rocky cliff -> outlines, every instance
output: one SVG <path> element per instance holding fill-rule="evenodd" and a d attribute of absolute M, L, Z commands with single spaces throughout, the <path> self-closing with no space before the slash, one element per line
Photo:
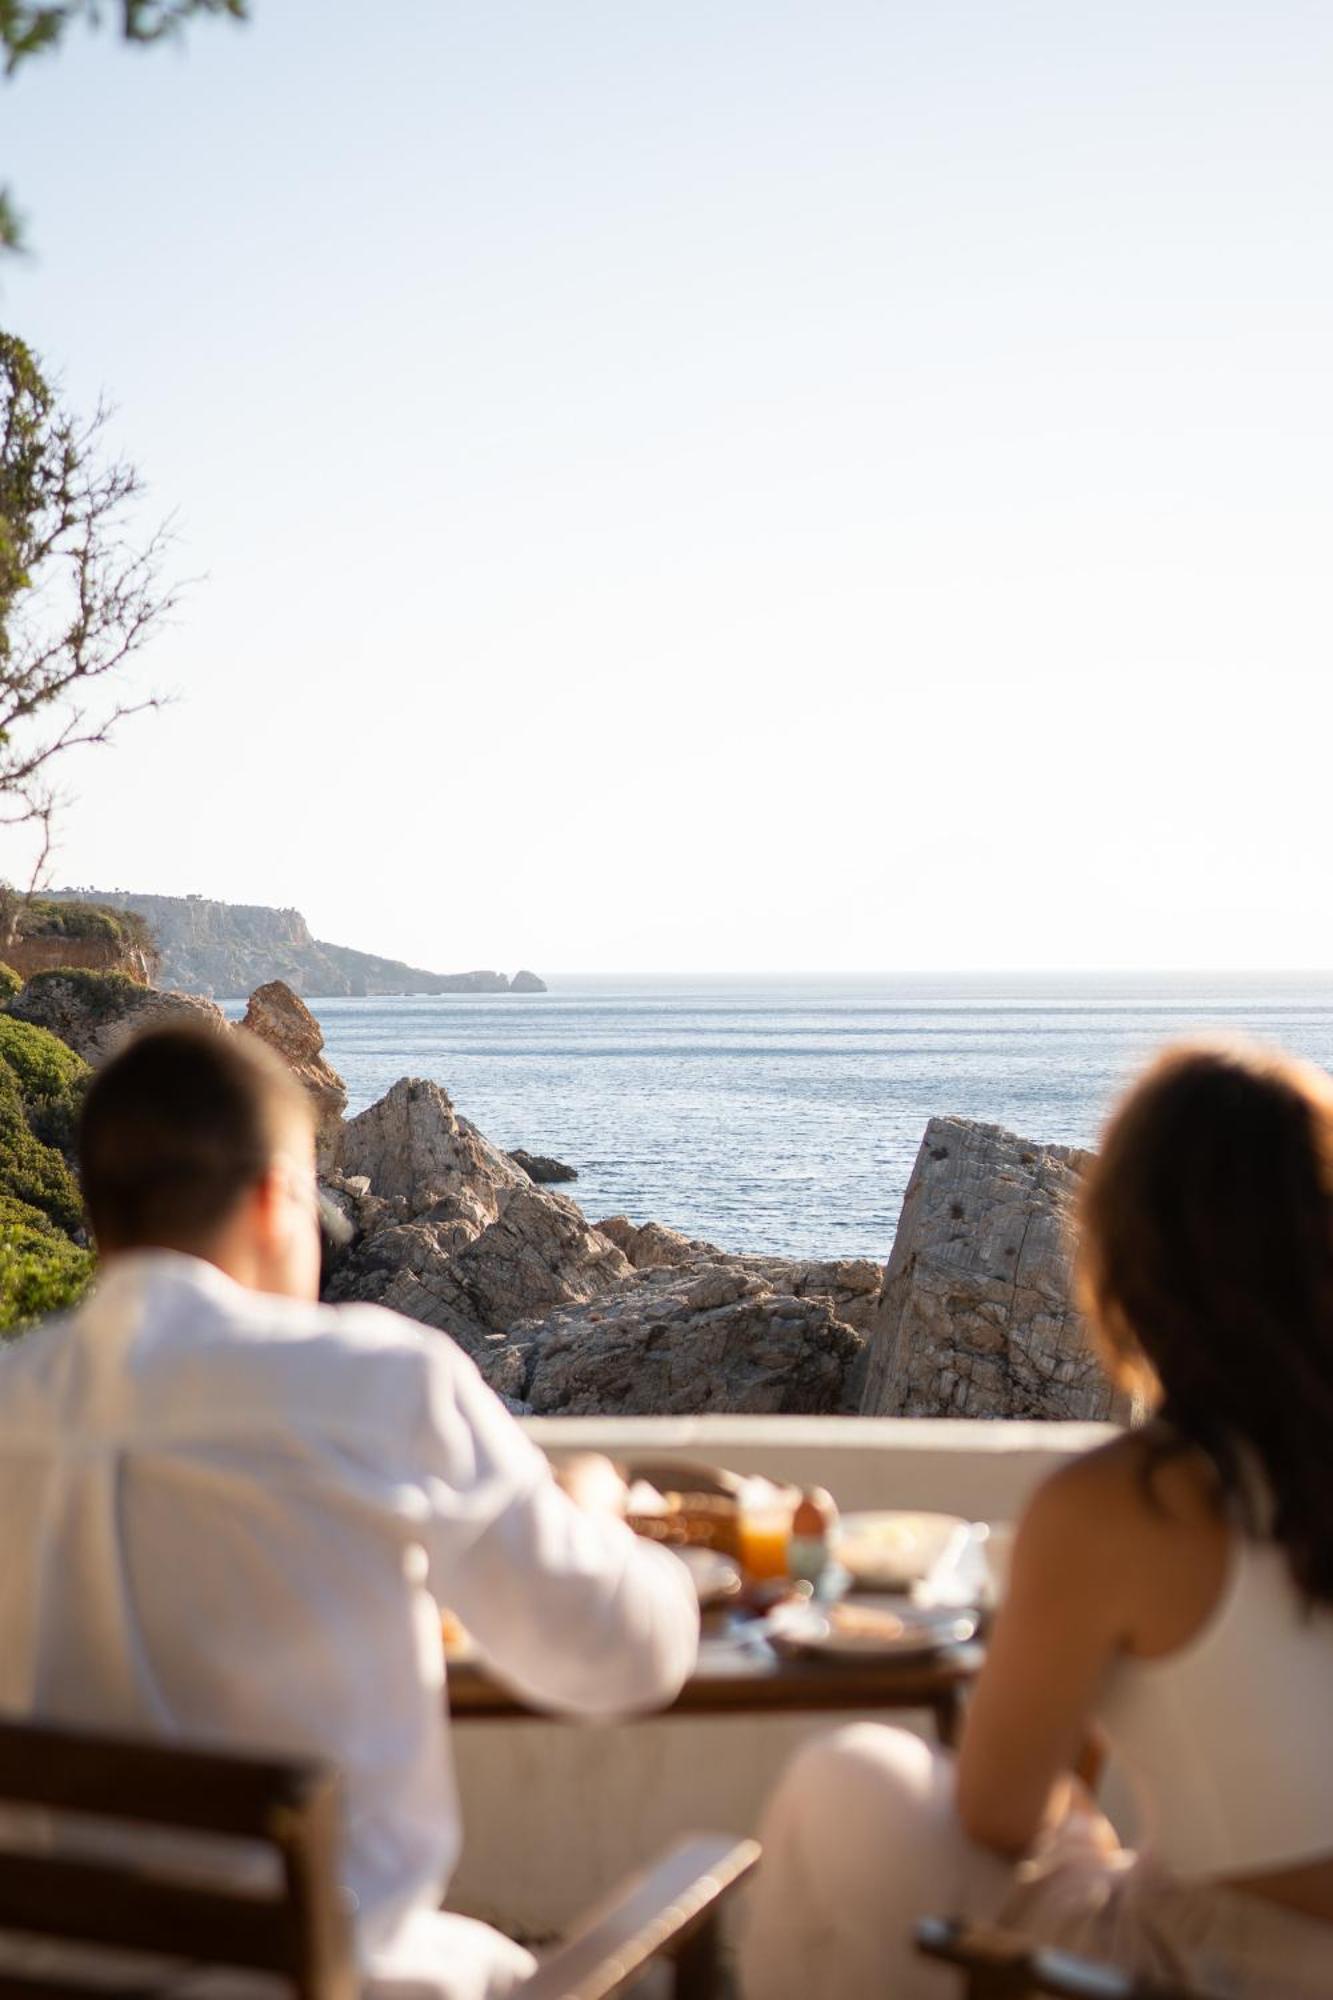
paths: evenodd
<path fill-rule="evenodd" d="M 101 904 L 134 911 L 148 922 L 161 954 L 160 983 L 167 988 L 224 999 L 246 997 L 257 987 L 279 978 L 304 997 L 509 991 L 512 984 L 505 974 L 491 971 L 439 974 L 314 938 L 299 910 L 232 904 L 204 898 L 79 889 L 54 892 L 53 900 Z M 545 991 L 543 983 L 527 971 L 515 976 L 512 991 Z"/>

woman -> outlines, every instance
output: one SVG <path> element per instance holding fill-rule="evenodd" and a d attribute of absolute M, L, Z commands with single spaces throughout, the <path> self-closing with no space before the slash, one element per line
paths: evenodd
<path fill-rule="evenodd" d="M 905 1732 L 864 1724 L 809 1746 L 788 1771 L 771 1806 L 743 1956 L 749 2000 L 863 2000 L 956 1992 L 958 1978 L 915 1957 L 909 1935 L 918 1915 L 968 1913 L 1149 1975 L 1248 2000 L 1308 2000 L 1333 1993 L 1333 1084 L 1320 1072 L 1250 1047 L 1191 1045 L 1167 1052 L 1114 1114 L 1084 1195 L 1077 1266 L 1082 1300 L 1112 1378 L 1148 1398 L 1153 1421 L 1062 1469 L 1038 1491 L 1017 1534 L 1008 1593 L 973 1700 L 957 1765 Z M 1146 1837 L 1140 1854 L 1125 1851 L 1069 1775 L 1083 1743 L 1099 1728 L 1135 1783 Z"/>

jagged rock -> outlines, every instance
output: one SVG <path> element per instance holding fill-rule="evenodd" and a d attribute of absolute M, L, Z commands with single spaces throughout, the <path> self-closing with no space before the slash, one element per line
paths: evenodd
<path fill-rule="evenodd" d="M 864 1335 L 870 1334 L 877 1313 L 883 1279 L 882 1268 L 871 1259 L 796 1261 L 757 1255 L 743 1255 L 736 1260 L 746 1269 L 780 1290 L 786 1290 L 798 1298 L 819 1300 L 828 1305 L 836 1317 Z"/>
<path fill-rule="evenodd" d="M 659 1223 L 651 1222 L 637 1226 L 623 1215 L 604 1219 L 595 1226 L 620 1248 L 632 1266 L 640 1270 L 675 1267 L 702 1260 L 716 1261 L 725 1255 L 716 1246 L 687 1238 L 681 1233 Z"/>
<path fill-rule="evenodd" d="M 318 1021 L 298 995 L 282 980 L 273 980 L 257 988 L 251 996 L 241 1026 L 269 1046 L 290 1068 L 308 1092 L 315 1109 L 317 1150 L 321 1165 L 331 1165 L 337 1160 L 347 1095 L 342 1079 L 323 1056 L 323 1035 Z"/>
<path fill-rule="evenodd" d="M 139 1031 L 182 1021 L 226 1032 L 228 1026 L 220 1009 L 211 1001 L 181 993 L 151 989 L 120 973 L 101 973 L 77 968 L 36 973 L 11 1003 L 8 1011 L 17 1018 L 48 1029 L 98 1069 Z"/>
<path fill-rule="evenodd" d="M 845 1379 L 862 1346 L 858 1335 L 820 1303 L 770 1291 L 757 1279 L 729 1265 L 696 1270 L 646 1272 L 601 1302 L 557 1309 L 535 1328 L 519 1330 L 518 1342 L 531 1341 L 524 1400 L 539 1414 L 694 1414 L 711 1411 L 762 1413 L 834 1411 L 842 1404 Z"/>
<path fill-rule="evenodd" d="M 776 1290 L 827 1304 L 839 1320 L 867 1334 L 873 1322 L 882 1282 L 882 1268 L 868 1259 L 813 1261 L 758 1255 L 732 1255 L 703 1240 L 693 1239 L 656 1221 L 637 1226 L 623 1215 L 599 1221 L 597 1228 L 620 1248 L 637 1271 L 697 1265 L 734 1265 Z"/>
<path fill-rule="evenodd" d="M 540 1185 L 576 1182 L 579 1176 L 576 1169 L 550 1156 L 534 1155 L 524 1149 L 515 1149 L 508 1154 L 508 1158 L 522 1169 L 531 1181 Z"/>
<path fill-rule="evenodd" d="M 998 1127 L 954 1118 L 936 1118 L 927 1127 L 908 1188 L 866 1359 L 862 1413 L 874 1415 L 1099 1418 L 1122 1414 L 1122 1404 L 1100 1374 L 1071 1301 L 1068 1232 L 1080 1178 L 1091 1156 L 1074 1148 L 1028 1142 Z"/>
<path fill-rule="evenodd" d="M 504 1200 L 517 1191 L 532 1189 L 527 1175 L 456 1112 L 447 1094 L 437 1083 L 405 1077 L 395 1084 L 386 1096 L 344 1125 L 341 1163 L 345 1174 L 366 1176 L 378 1196 L 403 1199 L 409 1216 L 465 1222 L 474 1237 L 498 1218 Z"/>
<path fill-rule="evenodd" d="M 516 1325 L 563 1303 L 596 1299 L 630 1275 L 624 1257 L 591 1228 L 573 1203 L 530 1188 L 510 1196 L 501 1216 L 472 1241 L 457 1248 L 441 1242 L 433 1255 L 426 1251 L 410 1260 L 410 1282 L 398 1281 L 383 1294 L 383 1302 L 469 1342 L 476 1331 L 505 1334 Z M 414 1231 L 428 1230 L 431 1225 L 417 1222 Z M 366 1247 L 376 1255 L 380 1238 Z"/>

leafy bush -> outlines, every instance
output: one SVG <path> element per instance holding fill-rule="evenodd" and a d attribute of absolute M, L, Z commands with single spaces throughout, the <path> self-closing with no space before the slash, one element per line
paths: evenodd
<path fill-rule="evenodd" d="M 67 1153 L 71 1150 L 82 1097 L 91 1072 L 87 1063 L 49 1030 L 0 1013 L 0 1066 L 7 1067 L 16 1082 L 23 1112 L 36 1140 Z"/>
<path fill-rule="evenodd" d="M 9 1196 L 39 1211 L 58 1227 L 72 1234 L 82 1228 L 82 1206 L 79 1192 L 62 1153 L 38 1137 L 29 1122 L 18 1077 L 7 1061 L 0 1060 L 0 1197 Z"/>
<path fill-rule="evenodd" d="M 56 1032 L 75 1021 L 82 1027 L 102 1021 L 117 1020 L 144 1001 L 145 988 L 125 972 L 103 972 L 74 967 L 59 967 L 34 974 L 26 983 L 18 1013 L 20 1019 L 35 1017 L 37 1021 L 54 1020 Z"/>
<path fill-rule="evenodd" d="M 20 975 L 6 964 L 0 961 L 0 1006 L 4 1005 L 21 991 L 24 983 Z"/>
<path fill-rule="evenodd" d="M 45 1215 L 20 1200 L 0 1194 L 0 1335 L 10 1334 L 50 1312 L 62 1310 L 76 1303 L 90 1282 L 93 1266 L 92 1254 L 73 1243 L 47 1220 Z"/>
<path fill-rule="evenodd" d="M 141 914 L 109 905 L 44 898 L 15 899 L 16 934 L 21 938 L 61 938 L 72 941 L 98 943 L 118 951 L 138 950 L 152 964 L 158 955 L 151 927 Z"/>

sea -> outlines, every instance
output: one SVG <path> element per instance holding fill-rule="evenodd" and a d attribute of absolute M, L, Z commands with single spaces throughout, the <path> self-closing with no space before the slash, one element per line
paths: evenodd
<path fill-rule="evenodd" d="M 317 1000 L 329 1058 L 346 1080 L 353 1113 L 377 1099 L 402 1075 L 437 1079 L 462 1113 L 500 1146 L 553 1154 L 577 1168 L 578 1182 L 567 1190 L 594 1221 L 613 1214 L 660 1221 L 729 1249 L 807 1257 L 886 1257 L 923 1130 L 930 1116 L 949 1114 L 1000 1124 L 1029 1139 L 1092 1144 L 1114 1095 L 1160 1044 L 1196 1032 L 1251 1033 L 1333 1067 L 1333 974 L 1146 974 L 914 975 L 766 978 L 551 978 L 549 993 Z"/>

